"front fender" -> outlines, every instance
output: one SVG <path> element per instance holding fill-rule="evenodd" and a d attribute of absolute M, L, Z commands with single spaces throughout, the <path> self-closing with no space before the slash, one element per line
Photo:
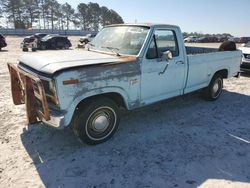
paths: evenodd
<path fill-rule="evenodd" d="M 132 104 L 129 103 L 133 101 L 130 101 L 128 95 L 125 91 L 125 90 L 119 87 L 106 87 L 104 88 L 100 88 L 92 90 L 89 91 L 82 94 L 78 94 L 78 98 L 77 96 L 68 107 L 63 111 L 65 111 L 64 118 L 62 125 L 65 127 L 67 127 L 70 123 L 72 119 L 76 108 L 80 102 L 81 102 L 90 97 L 98 96 L 103 95 L 109 93 L 116 93 L 122 96 L 124 103 L 127 109 L 130 109 Z"/>

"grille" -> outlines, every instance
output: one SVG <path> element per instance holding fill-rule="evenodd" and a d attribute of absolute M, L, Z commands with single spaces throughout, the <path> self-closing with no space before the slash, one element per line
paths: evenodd
<path fill-rule="evenodd" d="M 33 80 L 32 79 L 32 84 L 34 91 L 38 93 L 39 95 L 40 93 L 37 83 Z"/>
<path fill-rule="evenodd" d="M 246 59 L 250 59 L 250 54 L 244 54 L 244 56 Z"/>

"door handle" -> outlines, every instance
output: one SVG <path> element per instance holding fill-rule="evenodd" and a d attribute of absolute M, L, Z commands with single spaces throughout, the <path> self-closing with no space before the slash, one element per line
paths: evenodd
<path fill-rule="evenodd" d="M 167 63 L 163 71 L 158 73 L 160 74 L 158 75 L 163 75 L 166 71 L 169 65 L 169 63 Z"/>
<path fill-rule="evenodd" d="M 182 61 L 177 61 L 176 63 L 177 65 L 184 64 L 186 64 Z"/>

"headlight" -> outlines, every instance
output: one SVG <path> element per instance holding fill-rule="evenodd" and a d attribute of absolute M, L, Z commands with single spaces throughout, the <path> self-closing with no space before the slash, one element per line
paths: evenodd
<path fill-rule="evenodd" d="M 55 84 L 53 80 L 43 80 L 43 82 L 42 80 L 46 96 L 48 103 L 50 103 L 58 107 L 59 107 L 59 104 L 57 96 Z"/>

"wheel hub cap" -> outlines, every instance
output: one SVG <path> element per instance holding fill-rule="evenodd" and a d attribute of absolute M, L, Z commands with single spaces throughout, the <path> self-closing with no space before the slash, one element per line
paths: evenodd
<path fill-rule="evenodd" d="M 213 88 L 213 92 L 216 93 L 219 89 L 219 83 L 218 82 L 214 84 Z"/>
<path fill-rule="evenodd" d="M 92 124 L 95 131 L 100 132 L 102 132 L 106 130 L 110 122 L 109 121 L 108 117 L 105 115 L 100 115 L 93 120 L 93 124 Z"/>

